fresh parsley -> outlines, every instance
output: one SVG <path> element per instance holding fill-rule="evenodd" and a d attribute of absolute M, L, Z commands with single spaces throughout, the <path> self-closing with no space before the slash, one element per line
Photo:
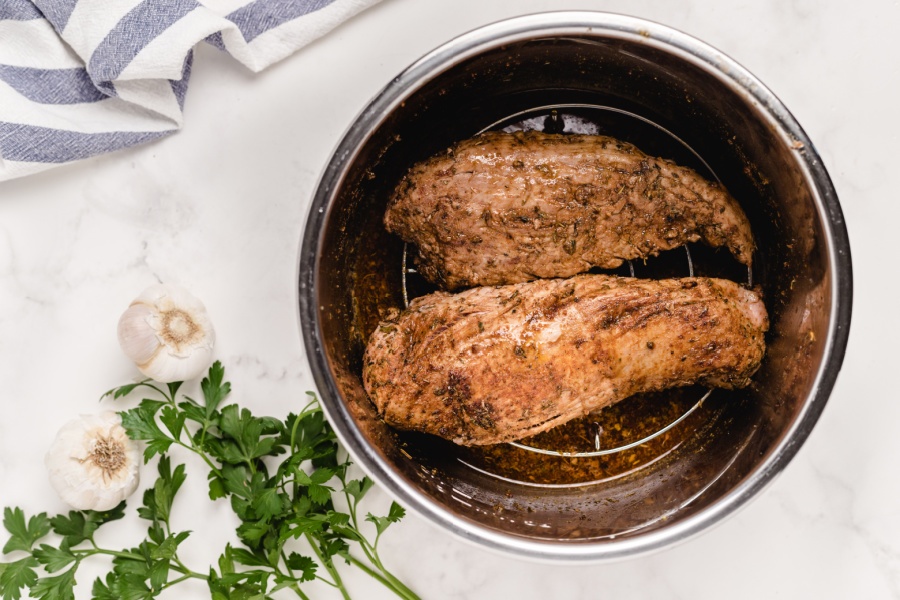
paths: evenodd
<path fill-rule="evenodd" d="M 222 364 L 215 362 L 201 383 L 202 402 L 179 394 L 180 382 L 162 386 L 147 380 L 112 389 L 103 396 L 118 399 L 142 390 L 150 390 L 154 398 L 143 398 L 137 407 L 119 413 L 130 438 L 145 442 L 145 463 L 159 454 L 156 482 L 145 491 L 137 515 L 149 523 L 145 539 L 135 549 L 115 550 L 98 547 L 93 535 L 102 525 L 126 517 L 124 502 L 110 511 L 73 511 L 50 518 L 45 512 L 28 517 L 20 508 L 6 508 L 2 524 L 10 536 L 1 552 L 18 558 L 0 564 L 0 599 L 18 600 L 26 588 L 32 597 L 47 600 L 73 600 L 78 567 L 86 558 L 100 554 L 111 559 L 111 572 L 93 582 L 92 597 L 97 600 L 149 599 L 187 579 L 205 580 L 213 600 L 263 600 L 280 590 L 291 590 L 298 598 L 309 600 L 301 585 L 316 578 L 336 588 L 345 600 L 351 598 L 341 579 L 338 563 L 353 564 L 406 600 L 419 598 L 386 568 L 378 551 L 379 540 L 387 527 L 403 518 L 405 510 L 394 502 L 385 516 L 366 514 L 362 519 L 375 525 L 374 539 L 368 539 L 361 528 L 360 503 L 374 482 L 367 477 L 352 480 L 347 473 L 351 463 L 342 451 L 313 394 L 304 409 L 283 419 L 256 416 L 234 404 L 222 405 L 230 392 Z M 216 564 L 201 572 L 192 570 L 179 559 L 178 548 L 190 536 L 190 531 L 173 531 L 170 524 L 176 496 L 187 476 L 184 464 L 173 465 L 169 452 L 178 447 L 196 454 L 206 462 L 209 499 L 227 500 L 240 521 L 237 531 L 240 546 L 226 545 Z M 305 540 L 313 554 L 302 555 L 297 540 Z"/>

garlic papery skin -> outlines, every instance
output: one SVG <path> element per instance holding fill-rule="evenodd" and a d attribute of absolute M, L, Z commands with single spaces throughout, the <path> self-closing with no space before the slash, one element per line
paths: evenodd
<path fill-rule="evenodd" d="M 45 458 L 51 484 L 63 501 L 75 509 L 105 511 L 113 508 L 133 493 L 138 486 L 141 461 L 141 452 L 136 443 L 128 437 L 118 414 L 110 410 L 97 415 L 87 415 L 69 422 L 60 429 Z"/>
<path fill-rule="evenodd" d="M 136 298 L 120 318 L 118 326 L 118 339 L 123 352 L 133 361 L 144 375 L 159 382 L 166 383 L 193 379 L 204 373 L 212 363 L 215 334 L 212 323 L 202 302 L 182 287 L 171 284 L 158 284 L 149 287 Z"/>

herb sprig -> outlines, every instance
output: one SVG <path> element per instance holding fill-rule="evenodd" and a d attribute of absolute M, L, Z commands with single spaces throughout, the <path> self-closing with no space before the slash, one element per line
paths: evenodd
<path fill-rule="evenodd" d="M 309 600 L 301 585 L 317 579 L 337 589 L 345 600 L 351 599 L 337 567 L 341 563 L 355 565 L 404 599 L 413 600 L 419 597 L 386 568 L 377 548 L 383 532 L 405 516 L 404 508 L 393 502 L 386 516 L 364 515 L 375 529 L 374 540 L 363 533 L 360 503 L 374 483 L 367 477 L 352 479 L 348 473 L 351 463 L 340 447 L 312 392 L 309 403 L 299 412 L 282 419 L 254 416 L 250 411 L 233 404 L 222 405 L 231 391 L 220 362 L 215 362 L 201 383 L 202 402 L 179 393 L 181 382 L 163 386 L 147 380 L 112 389 L 103 396 L 119 399 L 142 389 L 152 391 L 155 398 L 143 398 L 136 408 L 119 413 L 130 438 L 145 442 L 144 462 L 159 455 L 157 480 L 145 493 L 137 516 L 149 522 L 146 538 L 134 549 L 116 550 L 98 547 L 93 536 L 100 526 L 125 517 L 125 502 L 108 512 L 75 511 L 49 518 L 45 512 L 27 518 L 21 508 L 5 509 L 3 524 L 10 536 L 2 552 L 22 557 L 0 565 L 0 598 L 18 600 L 26 587 L 32 596 L 44 600 L 74 599 L 75 576 L 82 561 L 97 554 L 112 557 L 112 571 L 92 584 L 92 597 L 98 600 L 155 598 L 161 592 L 190 578 L 206 581 L 213 600 L 261 600 L 280 590 L 291 590 L 298 598 Z M 226 545 L 216 564 L 203 572 L 193 571 L 179 558 L 178 549 L 191 532 L 172 530 L 171 518 L 175 497 L 187 477 L 184 464 L 173 466 L 168 452 L 178 446 L 199 456 L 208 467 L 208 489 L 210 500 L 226 499 L 239 520 L 237 546 Z M 55 544 L 43 542 L 54 532 Z"/>

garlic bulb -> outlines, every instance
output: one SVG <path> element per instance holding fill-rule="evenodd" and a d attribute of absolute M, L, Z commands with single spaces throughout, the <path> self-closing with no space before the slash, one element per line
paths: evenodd
<path fill-rule="evenodd" d="M 98 415 L 81 417 L 66 424 L 59 432 L 45 458 L 51 484 L 65 502 L 76 509 L 105 511 L 113 508 L 134 492 L 139 483 L 139 471 L 141 463 L 141 453 L 136 443 L 131 440 L 122 426 L 120 416 L 111 410 Z"/>
<path fill-rule="evenodd" d="M 118 337 L 121 348 L 143 374 L 159 382 L 167 383 L 192 379 L 201 375 L 212 364 L 212 352 L 215 340 L 215 333 L 205 308 L 201 301 L 179 286 L 168 284 L 158 284 L 148 288 L 135 299 L 121 317 L 118 326 Z"/>

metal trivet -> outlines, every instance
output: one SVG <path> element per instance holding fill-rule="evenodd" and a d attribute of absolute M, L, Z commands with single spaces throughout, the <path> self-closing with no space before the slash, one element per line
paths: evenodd
<path fill-rule="evenodd" d="M 611 448 L 601 448 L 601 430 L 599 426 L 595 427 L 594 440 L 594 450 L 586 452 L 569 452 L 553 450 L 532 446 L 518 442 L 508 442 L 508 444 L 520 449 L 546 455 L 568 457 L 597 457 L 616 453 L 631 449 L 646 443 L 660 436 L 674 428 L 702 406 L 703 402 L 711 395 L 713 389 L 707 389 L 700 399 L 681 415 L 655 432 L 633 442 Z M 408 267 L 408 245 L 404 242 L 401 264 L 401 279 L 404 308 L 409 306 L 409 296 L 407 288 L 407 275 L 417 273 L 416 269 Z M 688 276 L 694 278 L 694 267 L 689 247 L 684 246 L 687 260 Z M 635 277 L 635 269 L 632 260 L 627 261 L 630 276 Z"/>
<path fill-rule="evenodd" d="M 682 144 L 702 161 L 700 157 L 688 146 L 673 134 L 658 125 L 631 113 L 608 107 L 588 105 L 553 105 L 540 108 L 547 109 L 548 113 L 545 117 L 535 117 L 501 128 L 505 131 L 514 131 L 518 129 L 537 129 L 542 125 L 546 133 L 560 133 L 565 130 L 580 133 L 598 133 L 586 119 L 569 115 L 560 115 L 559 109 L 572 108 L 590 108 L 620 113 L 637 118 L 656 127 Z M 655 432 L 635 441 L 611 448 L 601 448 L 601 429 L 599 425 L 595 426 L 594 441 L 594 450 L 585 452 L 566 452 L 531 446 L 517 442 L 506 442 L 516 448 L 544 455 L 579 458 L 584 457 L 597 457 L 625 451 L 647 443 L 669 431 L 681 423 L 702 406 L 712 393 L 713 389 L 707 389 L 695 404 L 678 417 Z M 401 272 L 402 295 L 405 309 L 409 307 L 409 296 L 407 286 L 407 275 L 417 273 L 416 269 L 408 267 L 408 244 L 404 243 L 402 254 Z M 683 246 L 686 253 L 688 276 L 695 277 L 693 260 L 688 246 Z M 509 117 L 491 125 L 480 132 L 496 128 L 501 124 L 509 122 Z M 627 260 L 629 275 L 635 278 L 635 269 L 632 260 Z M 748 286 L 753 287 L 752 268 L 748 266 Z M 529 114 L 534 115 L 538 108 L 512 116 Z M 710 168 L 710 172 L 721 183 Z"/>
<path fill-rule="evenodd" d="M 601 432 L 599 427 L 596 428 L 594 439 L 595 450 L 588 452 L 568 452 L 552 450 L 531 446 L 517 442 L 507 442 L 508 444 L 517 448 L 545 455 L 568 457 L 597 457 L 616 453 L 634 448 L 646 443 L 667 432 L 683 421 L 703 404 L 706 399 L 711 395 L 713 389 L 707 389 L 704 395 L 691 407 L 687 411 L 670 423 L 657 431 L 639 440 L 619 446 L 607 449 L 600 449 L 600 438 Z"/>

